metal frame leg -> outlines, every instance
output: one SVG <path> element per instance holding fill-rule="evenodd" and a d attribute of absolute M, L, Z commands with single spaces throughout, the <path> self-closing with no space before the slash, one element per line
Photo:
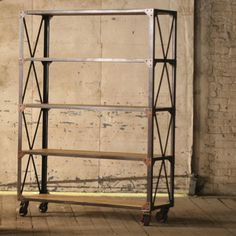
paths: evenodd
<path fill-rule="evenodd" d="M 148 89 L 148 105 L 149 109 L 148 122 L 148 130 L 147 153 L 147 162 L 146 160 L 147 168 L 147 195 L 146 204 L 143 208 L 143 214 L 142 221 L 145 226 L 149 225 L 151 218 L 151 214 L 153 207 L 152 201 L 153 195 L 153 136 L 154 102 L 154 89 L 155 67 L 155 19 L 155 14 L 154 9 L 150 9 L 147 13 L 147 14 L 149 18 L 149 59 L 147 63 L 149 72 Z"/>
<path fill-rule="evenodd" d="M 152 115 L 154 122 L 152 124 L 149 119 L 148 133 L 149 137 L 148 148 L 148 157 L 152 156 L 151 164 L 148 168 L 148 186 L 147 203 L 152 199 L 152 202 L 150 206 L 150 215 L 152 210 L 159 210 L 156 214 L 156 219 L 161 222 L 167 222 L 169 208 L 174 206 L 174 183 L 175 161 L 175 137 L 176 103 L 176 66 L 177 56 L 176 52 L 177 42 L 177 13 L 171 15 L 171 19 L 172 19 L 169 37 L 166 48 L 165 48 L 158 12 L 154 13 L 154 24 L 152 21 L 151 15 L 149 15 L 149 40 L 150 57 L 153 58 L 154 63 L 149 66 L 149 81 L 153 80 L 152 82 L 155 87 L 155 37 L 152 39 L 152 32 L 155 36 L 155 24 L 156 23 L 158 32 L 160 39 L 160 43 L 163 55 L 163 67 L 161 73 L 154 104 L 152 104 Z M 164 73 L 166 73 L 166 81 L 168 86 L 171 103 L 171 106 L 166 111 L 158 109 L 158 105 L 157 103 L 164 78 Z M 160 179 L 164 178 L 168 195 L 169 201 L 167 204 L 159 205 L 155 205 L 155 202 Z M 160 133 L 158 117 L 158 112 L 169 112 L 170 116 L 169 125 L 168 124 L 166 139 Z M 154 129 L 156 125 L 157 133 L 157 139 L 159 142 L 162 158 L 156 159 L 153 155 L 153 132 L 150 132 L 150 128 Z M 153 172 L 153 168 L 156 161 L 161 161 L 159 171 L 157 175 L 157 180 L 155 188 L 152 187 L 154 177 Z M 171 40 L 172 38 L 173 48 L 172 62 L 170 64 L 172 71 L 172 78 L 169 73 L 168 63 L 168 54 Z M 149 107 L 153 100 L 154 92 L 149 85 Z M 170 173 L 167 173 L 167 166 L 169 162 L 170 168 Z M 169 153 L 167 153 L 167 146 L 171 147 Z M 151 53 L 153 49 L 153 55 Z"/>
<path fill-rule="evenodd" d="M 33 138 L 32 142 L 30 141 L 30 137 L 27 125 L 27 123 L 24 111 L 24 105 L 23 105 L 27 87 L 30 76 L 30 73 L 33 67 L 34 73 L 40 100 L 42 102 L 38 79 L 35 67 L 34 62 L 31 62 L 28 71 L 25 82 L 24 81 L 24 33 L 25 33 L 27 41 L 29 52 L 31 57 L 34 57 L 37 48 L 39 37 L 41 30 L 42 22 L 41 20 L 40 24 L 35 44 L 34 48 L 31 47 L 30 39 L 29 36 L 24 11 L 20 15 L 20 24 L 19 43 L 20 47 L 19 54 L 19 108 L 18 141 L 18 172 L 17 191 L 18 199 L 21 200 L 19 211 L 20 216 L 24 216 L 27 214 L 28 210 L 29 201 L 25 201 L 22 197 L 23 192 L 30 163 L 31 160 L 33 165 L 36 180 L 39 191 L 40 191 L 40 185 L 33 155 L 29 155 L 22 183 L 22 156 L 23 158 L 22 151 L 22 137 L 23 123 L 24 125 L 28 143 L 29 149 L 32 149 L 36 138 L 42 112 L 40 112 L 38 119 L 36 129 Z"/>
<path fill-rule="evenodd" d="M 43 62 L 43 103 L 47 104 L 49 100 L 49 68 L 50 62 Z M 45 17 L 44 15 L 44 54 L 43 52 L 44 57 L 49 57 L 49 52 L 50 32 L 50 16 L 46 15 Z M 42 112 L 43 112 L 42 127 L 42 147 L 43 149 L 48 148 L 48 109 L 43 109 Z M 47 156 L 42 156 L 42 170 L 41 174 L 42 178 L 41 187 L 41 193 L 46 193 L 48 192 L 47 187 Z"/>
<path fill-rule="evenodd" d="M 171 205 L 173 208 L 174 204 L 174 188 L 175 184 L 174 182 L 175 164 L 175 135 L 176 117 L 176 81 L 177 63 L 177 13 L 175 13 L 174 17 L 173 15 L 174 21 L 174 36 L 173 47 L 175 64 L 172 67 L 172 78 L 173 76 L 172 91 L 173 109 L 172 118 L 173 116 L 172 131 L 172 152 L 173 158 L 171 161 L 171 174 L 170 172 L 171 180 Z"/>
<path fill-rule="evenodd" d="M 21 174 L 22 166 L 22 158 L 21 154 L 22 150 L 22 122 L 23 120 L 22 113 L 20 110 L 21 105 L 22 107 L 23 101 L 22 97 L 23 93 L 23 88 L 24 68 L 23 64 L 24 52 L 24 25 L 23 18 L 24 20 L 24 15 L 23 11 L 20 15 L 19 22 L 19 69 L 19 100 L 18 123 L 18 165 L 17 184 L 17 193 L 18 199 L 20 199 L 21 193 L 21 184 L 22 178 Z"/>
<path fill-rule="evenodd" d="M 148 173 L 147 176 L 147 201 L 149 208 L 149 213 L 151 214 L 152 209 L 153 177 L 153 138 L 154 108 L 154 91 L 155 69 L 155 60 L 154 62 L 155 56 L 155 13 L 153 9 L 149 14 L 149 57 L 150 61 L 149 66 L 149 90 L 148 105 L 151 110 L 151 113 L 149 114 L 148 121 L 148 156 L 149 160 L 147 168 Z"/>

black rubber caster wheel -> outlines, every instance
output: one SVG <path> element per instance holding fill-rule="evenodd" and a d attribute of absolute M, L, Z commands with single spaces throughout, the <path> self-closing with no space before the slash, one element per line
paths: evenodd
<path fill-rule="evenodd" d="M 28 207 L 29 203 L 28 201 L 24 202 L 21 202 L 20 204 L 19 215 L 23 217 L 27 215 L 28 211 Z"/>
<path fill-rule="evenodd" d="M 48 202 L 42 202 L 39 206 L 39 211 L 42 213 L 46 213 L 48 209 Z"/>
<path fill-rule="evenodd" d="M 162 223 L 166 223 L 168 219 L 168 216 L 169 208 L 165 207 L 166 208 L 162 208 L 157 212 L 155 217 L 158 222 Z"/>
<path fill-rule="evenodd" d="M 151 219 L 151 215 L 147 214 L 143 214 L 141 221 L 144 226 L 149 226 Z"/>

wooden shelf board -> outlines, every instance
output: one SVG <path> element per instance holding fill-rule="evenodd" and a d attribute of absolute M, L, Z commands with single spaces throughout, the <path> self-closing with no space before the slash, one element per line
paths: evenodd
<path fill-rule="evenodd" d="M 99 196 L 74 196 L 51 194 L 33 194 L 31 195 L 21 196 L 21 200 L 36 201 L 42 202 L 44 201 L 58 203 L 76 204 L 83 205 L 98 206 L 110 207 L 125 208 L 142 209 L 142 208 L 145 203 L 145 198 L 141 198 L 121 197 Z"/>
<path fill-rule="evenodd" d="M 115 105 L 101 105 L 83 104 L 43 104 L 37 103 L 39 104 L 33 103 L 35 104 L 22 104 L 23 107 L 28 108 L 34 108 L 59 109 L 72 109 L 87 110 L 91 110 L 104 111 L 108 110 L 115 111 L 128 111 L 145 112 L 151 109 L 146 106 L 133 106 Z"/>
<path fill-rule="evenodd" d="M 133 153 L 112 152 L 100 152 L 96 151 L 78 150 L 55 149 L 54 149 L 34 149 L 30 150 L 23 150 L 22 152 L 22 156 L 26 154 L 40 155 L 49 156 L 58 156 L 77 157 L 85 158 L 98 159 L 105 159 L 122 160 L 141 161 L 145 161 L 143 160 L 147 158 L 147 154 Z"/>

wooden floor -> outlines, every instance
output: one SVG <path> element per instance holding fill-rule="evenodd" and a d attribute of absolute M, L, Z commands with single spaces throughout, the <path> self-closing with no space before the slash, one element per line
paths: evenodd
<path fill-rule="evenodd" d="M 39 213 L 38 208 L 38 203 L 30 202 L 29 213 L 25 218 L 18 215 L 18 203 L 15 196 L 10 196 L 0 195 L 0 235 L 22 235 L 26 236 L 31 235 L 61 235 L 65 236 L 74 235 L 136 235 L 158 235 L 162 236 L 172 235 L 189 236 L 193 235 L 202 236 L 228 236 L 236 235 L 236 198 L 218 198 L 210 197 L 198 198 L 194 197 L 192 198 L 182 197 L 176 198 L 176 206 L 170 210 L 168 223 L 164 224 L 157 223 L 154 219 L 149 227 L 144 227 L 139 223 L 140 215 L 140 211 L 115 209 L 111 208 L 89 207 L 74 205 L 50 204 L 48 213 Z"/>

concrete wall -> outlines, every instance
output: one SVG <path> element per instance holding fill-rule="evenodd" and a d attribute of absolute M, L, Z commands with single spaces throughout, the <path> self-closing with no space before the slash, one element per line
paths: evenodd
<path fill-rule="evenodd" d="M 16 182 L 17 121 L 18 75 L 18 18 L 20 10 L 33 9 L 99 9 L 156 8 L 173 9 L 178 11 L 178 53 L 177 90 L 176 185 L 177 191 L 184 192 L 188 189 L 192 151 L 193 101 L 193 1 L 185 0 L 168 1 L 158 0 L 150 0 L 144 1 L 138 0 L 83 0 L 73 1 L 21 0 L 17 1 L 9 0 L 1 0 L 0 5 L 1 12 L 0 21 L 0 69 L 1 73 L 0 80 L 1 92 L 0 129 L 2 134 L 0 138 L 1 147 L 0 184 L 1 189 L 14 189 Z M 50 55 L 57 57 L 121 57 L 136 58 L 147 57 L 147 18 L 143 16 L 122 17 L 116 16 L 102 16 L 78 18 L 51 18 L 51 42 Z M 50 103 L 73 103 L 141 105 L 147 105 L 147 65 L 122 65 L 91 63 L 84 63 L 58 64 L 50 65 Z M 111 151 L 146 152 L 146 135 L 147 121 L 143 113 L 102 112 L 54 110 L 50 111 L 49 146 L 53 148 L 67 148 Z M 60 158 L 51 157 L 49 161 L 49 170 L 50 190 L 74 190 L 78 189 L 86 191 L 117 191 L 132 192 L 145 190 L 145 167 L 144 163 L 138 163 Z M 25 102 L 38 102 L 39 100 L 33 75 L 32 73 Z M 27 23 L 31 40 L 35 41 L 40 19 L 36 17 L 28 17 Z M 27 109 L 26 116 L 31 137 L 34 133 L 38 111 Z M 163 19 L 163 34 L 166 39 L 170 23 L 167 19 Z M 40 83 L 42 87 L 42 67 L 38 62 L 36 66 Z M 162 102 L 168 102 L 167 88 L 163 87 Z M 162 117 L 163 135 L 167 128 L 167 122 L 166 117 Z M 35 146 L 40 148 L 41 136 L 41 125 Z M 42 56 L 42 37 L 39 44 L 36 54 Z M 27 183 L 33 183 L 34 177 L 32 168 Z M 37 157 L 37 165 L 40 173 L 40 157 Z M 29 54 L 25 40 L 25 55 Z M 161 52 L 157 45 L 157 55 Z M 157 67 L 157 75 L 161 68 Z"/>
<path fill-rule="evenodd" d="M 212 0 L 206 1 L 196 1 L 196 30 L 195 35 L 196 43 L 195 47 L 196 51 L 195 84 L 195 103 L 194 142 L 194 172 L 199 175 L 198 188 L 198 193 L 207 194 L 236 194 L 236 163 L 235 159 L 236 151 L 236 147 L 235 143 L 236 137 L 236 82 L 235 78 L 236 72 L 236 4 L 235 0 Z"/>

